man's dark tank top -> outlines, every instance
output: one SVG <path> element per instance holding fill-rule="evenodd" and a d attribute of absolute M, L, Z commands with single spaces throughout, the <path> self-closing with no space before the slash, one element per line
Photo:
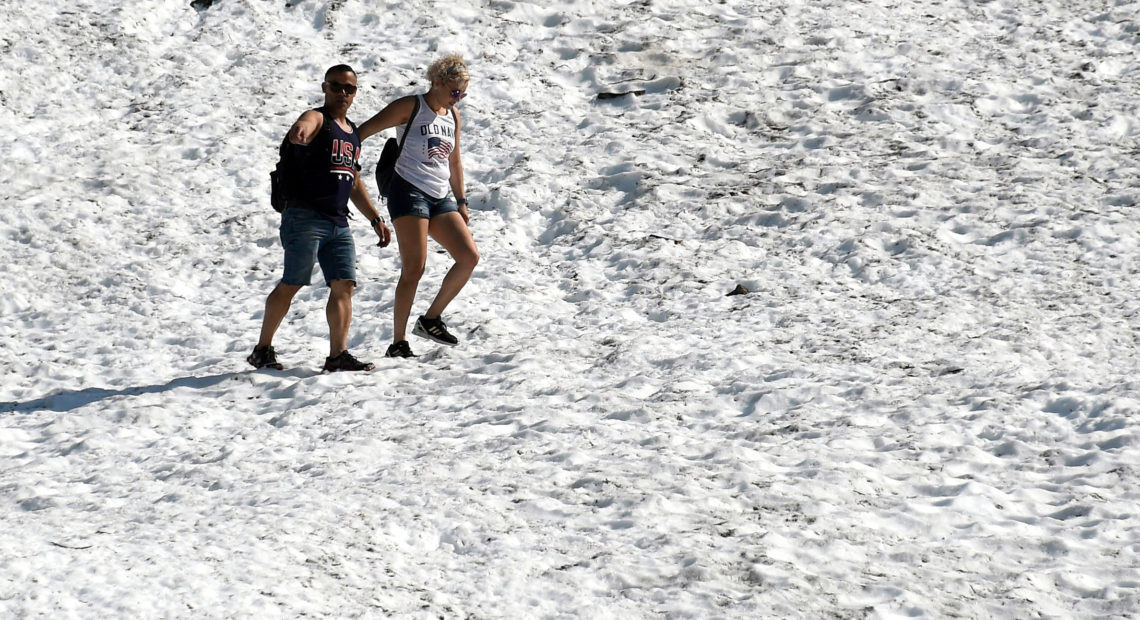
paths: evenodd
<path fill-rule="evenodd" d="M 347 227 L 348 202 L 359 166 L 361 145 L 355 126 L 349 121 L 352 131 L 347 133 L 323 108 L 317 108 L 332 131 L 326 131 L 324 124 L 309 145 L 291 145 L 299 162 L 297 206 L 315 210 L 338 226 Z"/>

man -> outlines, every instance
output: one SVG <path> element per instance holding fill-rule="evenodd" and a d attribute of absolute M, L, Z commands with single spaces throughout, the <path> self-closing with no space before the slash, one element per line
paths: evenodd
<path fill-rule="evenodd" d="M 318 261 L 330 292 L 326 312 L 330 333 L 330 351 L 323 367 L 326 371 L 366 371 L 374 368 L 374 364 L 360 361 L 346 350 L 352 310 L 352 296 L 356 283 L 354 242 L 347 220 L 349 199 L 370 223 L 383 248 L 391 242 L 391 232 L 373 205 L 359 174 L 360 140 L 355 125 L 346 118 L 357 89 L 357 75 L 348 65 L 337 65 L 327 70 L 322 85 L 325 106 L 304 112 L 288 131 L 287 160 L 291 164 L 282 182 L 286 187 L 286 205 L 282 213 L 280 236 L 284 251 L 284 276 L 268 297 L 258 344 L 246 360 L 256 368 L 282 369 L 272 346 L 273 337 L 289 309 L 292 300 L 301 287 L 310 284 L 314 263 Z"/>

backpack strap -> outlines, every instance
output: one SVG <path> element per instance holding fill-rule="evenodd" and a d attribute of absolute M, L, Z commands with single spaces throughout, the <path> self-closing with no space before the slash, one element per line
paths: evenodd
<path fill-rule="evenodd" d="M 397 152 L 397 160 L 401 153 L 411 127 L 420 110 L 420 97 L 418 94 L 414 100 L 414 105 L 412 113 L 408 120 L 400 139 Z"/>
<path fill-rule="evenodd" d="M 335 122 L 323 107 L 312 109 L 321 113 L 323 118 L 321 128 L 318 134 L 324 145 L 331 145 L 331 123 Z M 288 157 L 287 153 L 292 145 L 287 132 L 279 148 L 279 155 L 283 158 Z M 295 145 L 297 146 L 312 147 L 318 138 L 315 137 L 308 145 Z M 351 121 L 348 121 L 355 133 L 356 127 Z"/>
<path fill-rule="evenodd" d="M 321 138 L 327 149 L 330 144 L 331 146 L 332 125 L 335 121 L 323 106 L 319 108 L 314 109 L 321 113 L 323 118 L 322 125 L 320 132 Z M 355 126 L 349 121 L 350 125 L 355 129 Z M 312 146 L 312 141 L 309 146 Z"/>

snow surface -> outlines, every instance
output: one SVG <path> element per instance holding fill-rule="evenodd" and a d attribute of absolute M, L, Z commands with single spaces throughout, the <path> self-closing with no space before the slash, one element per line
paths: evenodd
<path fill-rule="evenodd" d="M 1127 0 L 648 0 L 220 1 L 201 11 L 180 0 L 9 0 L 0 5 L 0 201 L 0 377 L 0 618 L 1129 618 L 1140 614 L 1140 382 L 1137 351 L 1140 166 L 1140 3 Z M 282 261 L 267 183 L 280 137 L 302 110 L 319 103 L 322 70 L 341 61 L 357 67 L 362 88 L 350 116 L 360 122 L 398 96 L 424 91 L 426 64 L 450 51 L 465 54 L 473 76 L 464 109 L 464 155 L 481 266 L 445 317 L 463 343 L 447 350 L 417 339 L 418 360 L 385 360 L 399 257 L 355 219 L 360 281 L 349 348 L 379 366 L 372 374 L 319 374 L 327 346 L 323 284 L 302 291 L 276 340 L 286 371 L 252 371 L 245 362 Z M 414 310 L 423 311 L 450 261 L 433 253 Z M 367 179 L 383 141 L 365 142 Z"/>

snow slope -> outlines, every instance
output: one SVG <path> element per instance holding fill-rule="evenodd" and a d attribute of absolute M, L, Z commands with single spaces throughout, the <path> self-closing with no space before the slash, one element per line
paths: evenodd
<path fill-rule="evenodd" d="M 466 618 L 1128 618 L 1140 614 L 1140 529 L 1137 241 L 1140 3 L 1127 1 L 807 0 L 482 1 L 220 0 L 202 11 L 177 1 L 13 0 L 0 6 L 0 121 L 7 158 L 0 168 L 0 369 L 0 616 L 23 618 Z M 268 205 L 268 174 L 287 125 L 320 100 L 319 78 L 330 64 L 353 64 L 362 87 L 349 117 L 362 121 L 395 97 L 424 90 L 426 64 L 449 51 L 465 54 L 473 75 L 464 108 L 464 155 L 481 266 L 445 318 L 463 342 L 448 351 L 418 340 L 416 360 L 385 360 L 399 257 L 355 220 L 360 275 L 350 349 L 379 366 L 369 374 L 319 374 L 327 346 L 323 285 L 300 293 L 276 341 L 286 371 L 252 371 L 243 359 L 256 340 L 264 298 L 281 274 L 276 215 Z M 431 255 L 416 309 L 422 311 L 449 262 Z M 365 142 L 366 175 L 383 141 Z"/>

